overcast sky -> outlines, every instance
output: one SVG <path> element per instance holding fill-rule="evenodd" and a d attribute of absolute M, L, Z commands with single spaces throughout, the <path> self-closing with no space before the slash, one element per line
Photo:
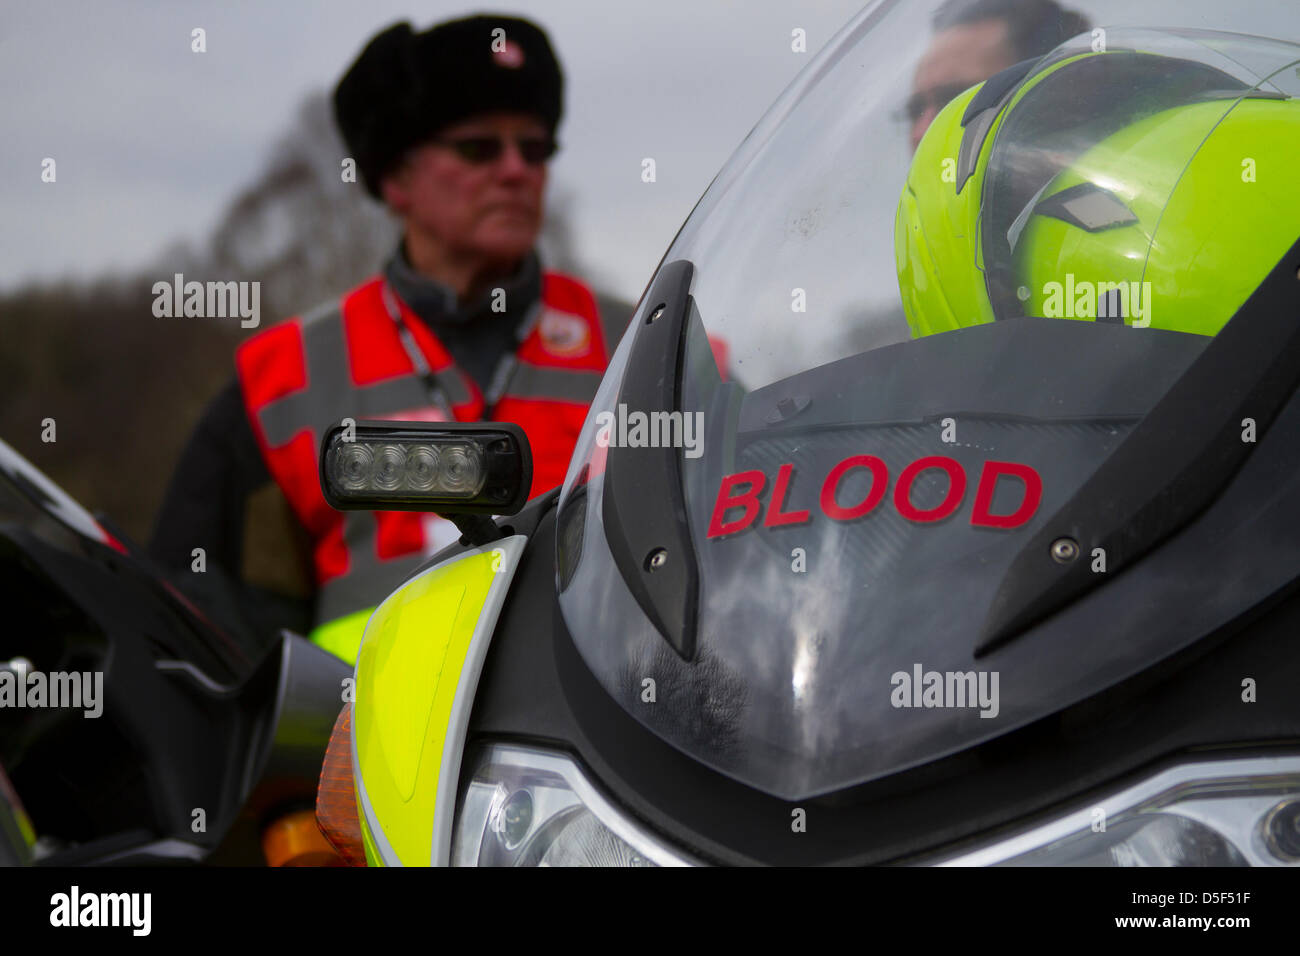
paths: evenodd
<path fill-rule="evenodd" d="M 0 292 L 32 280 L 140 269 L 176 240 L 205 241 L 229 201 L 260 172 L 303 98 L 312 91 L 330 89 L 370 36 L 401 18 L 418 27 L 484 10 L 485 6 L 440 0 L 421 3 L 371 0 L 59 0 L 8 4 L 0 14 L 0 69 L 4 142 L 0 157 Z M 548 29 L 566 74 L 566 115 L 559 134 L 564 148 L 552 165 L 552 191 L 570 194 L 577 255 L 592 279 L 633 300 L 700 194 L 773 99 L 828 40 L 866 4 L 861 0 L 526 0 L 486 6 L 486 10 L 529 16 Z M 1298 0 L 1237 0 L 1231 10 L 1251 10 L 1268 32 L 1293 33 Z M 1101 22 L 1148 20 L 1143 11 L 1163 6 L 1126 0 L 1071 0 Z M 41 162 L 47 156 L 57 161 L 57 184 L 41 183 Z M 641 159 L 656 159 L 658 182 L 641 183 Z M 191 30 L 206 30 L 207 52 L 191 53 Z M 807 53 L 791 51 L 793 29 L 806 30 Z M 1188 0 L 1188 9 L 1222 10 L 1218 0 Z"/>
<path fill-rule="evenodd" d="M 5 144 L 0 154 L 0 291 L 28 281 L 144 267 L 176 239 L 203 241 L 230 199 L 256 176 L 306 93 L 331 86 L 370 36 L 397 19 L 408 19 L 418 28 L 486 8 L 441 0 L 419 4 L 379 0 L 199 0 L 60 0 L 56 3 L 8 4 L 0 17 L 0 78 Z M 566 116 L 560 131 L 564 149 L 552 166 L 553 185 L 574 195 L 573 224 L 579 258 L 614 291 L 635 298 L 682 221 L 725 159 L 793 76 L 864 4 L 864 0 L 531 0 L 488 5 L 487 10 L 529 16 L 548 30 L 566 73 Z M 658 182 L 642 184 L 640 161 L 645 155 L 656 159 Z M 798 26 L 807 32 L 808 54 L 791 52 L 791 31 Z M 190 35 L 195 26 L 206 29 L 207 53 L 192 53 Z M 57 184 L 40 182 L 43 158 L 57 160 Z"/>

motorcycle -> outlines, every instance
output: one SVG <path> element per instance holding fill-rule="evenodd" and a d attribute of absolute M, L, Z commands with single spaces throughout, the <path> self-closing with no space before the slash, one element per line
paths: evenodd
<path fill-rule="evenodd" d="M 349 671 L 345 664 L 296 634 L 250 635 L 218 623 L 194 603 L 122 535 L 106 527 L 4 442 L 0 442 L 0 591 L 9 619 L 0 637 L 0 865 L 68 866 L 101 865 L 281 864 L 324 865 L 338 862 L 316 827 L 313 808 L 321 763 Z"/>
<path fill-rule="evenodd" d="M 593 403 L 563 487 L 523 506 L 531 472 L 525 436 L 505 426 L 365 422 L 333 430 L 321 444 L 321 487 L 335 508 L 434 510 L 458 521 L 465 537 L 387 598 L 367 623 L 348 703 L 327 754 L 317 818 L 339 852 L 372 865 L 617 865 L 877 863 L 1033 865 L 1295 865 L 1300 862 L 1300 659 L 1288 645 L 1300 612 L 1296 498 L 1300 461 L 1284 436 L 1300 422 L 1300 242 L 1294 232 L 1300 194 L 1282 175 L 1261 186 L 1252 169 L 1284 169 L 1300 143 L 1300 45 L 1268 39 L 1269 11 L 1233 10 L 1228 34 L 1182 28 L 1207 12 L 1163 4 L 1162 30 L 1096 30 L 977 84 L 944 107 L 908 163 L 881 129 L 936 5 L 872 4 L 794 82 L 708 189 L 651 279 Z M 393 461 L 456 461 L 434 481 L 393 481 Z"/>
<path fill-rule="evenodd" d="M 911 87 L 941 32 L 965 26 L 941 0 L 876 0 L 827 44 L 760 121 L 701 198 L 650 279 L 593 401 L 562 486 L 528 501 L 533 469 L 526 435 L 508 423 L 342 421 L 321 440 L 321 490 L 336 509 L 435 511 L 463 534 L 375 608 L 352 667 L 297 636 L 232 628 L 219 607 L 197 604 L 125 539 L 0 441 L 0 580 L 11 621 L 0 640 L 0 863 L 33 865 L 234 863 L 479 866 L 700 865 L 1300 866 L 1300 450 L 1289 438 L 1300 425 L 1300 186 L 1300 52 L 1293 14 L 1269 4 L 1155 0 L 1140 15 L 1161 28 L 1103 25 L 943 93 Z"/>
<path fill-rule="evenodd" d="M 1300 865 L 1300 658 L 1292 639 L 1300 619 L 1300 451 L 1290 437 L 1300 425 L 1300 192 L 1290 171 L 1300 150 L 1300 45 L 1279 39 L 1295 18 L 1267 5 L 1155 2 L 1141 14 L 1164 29 L 1098 28 L 952 94 L 910 156 L 894 117 L 942 13 L 936 1 L 870 4 L 798 76 L 707 189 L 650 281 L 600 387 L 561 488 L 523 504 L 531 473 L 526 438 L 507 426 L 366 422 L 340 424 L 321 443 L 321 486 L 335 508 L 432 510 L 457 521 L 465 536 L 390 595 L 371 615 L 322 773 L 317 819 L 341 855 L 368 865 L 662 866 L 699 864 Z"/>

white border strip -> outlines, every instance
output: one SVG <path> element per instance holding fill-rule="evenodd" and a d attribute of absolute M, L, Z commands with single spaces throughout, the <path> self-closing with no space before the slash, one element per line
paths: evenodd
<path fill-rule="evenodd" d="M 453 827 L 461 764 L 470 716 L 482 668 L 504 600 L 519 564 L 527 539 L 525 535 L 514 535 L 480 548 L 478 552 L 504 551 L 499 572 L 495 573 L 466 653 L 446 729 L 436 797 L 430 863 L 434 866 L 449 866 Z"/>

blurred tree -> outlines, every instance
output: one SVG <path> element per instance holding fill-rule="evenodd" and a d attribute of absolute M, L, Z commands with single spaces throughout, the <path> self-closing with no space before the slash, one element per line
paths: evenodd
<path fill-rule="evenodd" d="M 329 101 L 324 93 L 313 94 L 303 102 L 289 132 L 275 145 L 266 171 L 234 200 L 212 236 L 210 271 L 225 278 L 260 280 L 262 312 L 267 321 L 285 317 L 346 291 L 376 271 L 395 246 L 398 236 L 397 226 L 382 206 L 368 198 L 360 182 L 344 182 L 342 164 L 348 153 L 335 130 Z"/>
<path fill-rule="evenodd" d="M 226 320 L 160 319 L 152 315 L 152 278 L 136 278 L 34 287 L 12 293 L 0 302 L 0 436 L 89 508 L 107 513 L 133 538 L 142 543 L 184 437 L 207 397 L 230 373 L 228 357 L 234 340 Z M 56 442 L 42 442 L 42 421 L 54 418 Z"/>

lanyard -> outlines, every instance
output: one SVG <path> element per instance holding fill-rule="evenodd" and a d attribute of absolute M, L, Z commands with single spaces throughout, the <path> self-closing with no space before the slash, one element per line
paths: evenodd
<path fill-rule="evenodd" d="M 402 320 L 399 306 L 388 282 L 383 281 L 381 294 L 386 309 L 396 328 L 402 345 L 414 367 L 422 379 L 431 403 L 453 421 L 456 417 L 445 391 L 438 382 L 409 328 Z M 485 415 L 489 415 L 505 391 L 518 363 L 515 353 L 507 353 L 500 358 L 493 372 L 485 398 Z M 540 317 L 542 304 L 539 299 L 529 310 L 516 332 L 516 341 L 520 345 L 525 341 Z"/>
<path fill-rule="evenodd" d="M 385 307 L 396 328 L 400 340 L 412 364 L 423 381 L 430 403 L 434 406 L 451 421 L 457 420 L 453 408 L 444 389 L 440 386 L 423 353 L 418 346 L 410 330 L 401 318 L 400 309 L 386 280 L 382 286 L 382 296 Z"/>
<path fill-rule="evenodd" d="M 509 384 L 518 365 L 518 359 L 516 353 L 507 353 L 499 360 L 489 383 L 487 401 L 489 408 L 493 408 L 499 401 Z M 523 344 L 540 318 L 542 307 L 540 298 L 528 310 L 515 332 L 516 350 Z"/>

